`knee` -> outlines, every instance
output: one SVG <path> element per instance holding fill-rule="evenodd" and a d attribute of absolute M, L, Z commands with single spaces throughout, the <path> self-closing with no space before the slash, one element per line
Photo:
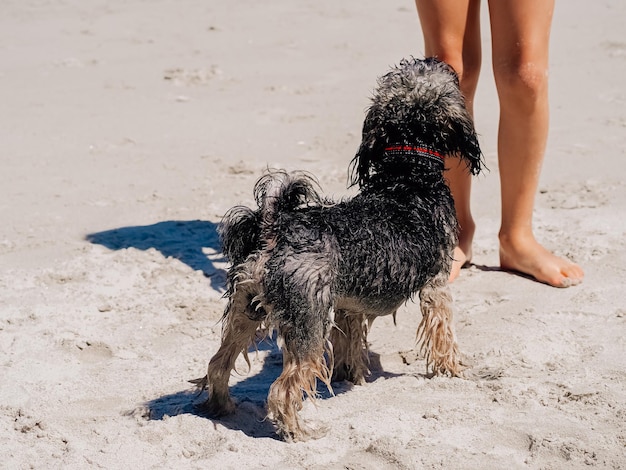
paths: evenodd
<path fill-rule="evenodd" d="M 547 99 L 548 79 L 548 68 L 533 62 L 526 61 L 494 65 L 494 75 L 498 91 L 501 101 L 513 103 L 517 106 L 534 106 L 537 102 Z"/>

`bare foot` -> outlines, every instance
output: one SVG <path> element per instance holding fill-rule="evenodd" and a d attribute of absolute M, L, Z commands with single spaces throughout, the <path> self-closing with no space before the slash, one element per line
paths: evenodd
<path fill-rule="evenodd" d="M 470 229 L 462 229 L 459 234 L 459 241 L 457 247 L 455 247 L 453 255 L 453 261 L 449 278 L 449 283 L 453 282 L 459 275 L 461 269 L 469 266 L 472 256 L 472 245 L 474 232 L 475 228 L 472 222 Z"/>
<path fill-rule="evenodd" d="M 513 243 L 510 238 L 500 236 L 500 264 L 502 269 L 519 272 L 529 275 L 539 281 L 554 287 L 568 287 L 576 285 L 582 282 L 584 273 L 580 266 L 566 259 L 556 256 L 541 245 L 531 236 L 517 243 Z"/>
<path fill-rule="evenodd" d="M 454 250 L 454 257 L 449 278 L 449 283 L 453 282 L 457 278 L 460 273 L 461 269 L 469 265 L 471 258 L 471 249 L 469 256 L 458 246 Z"/>

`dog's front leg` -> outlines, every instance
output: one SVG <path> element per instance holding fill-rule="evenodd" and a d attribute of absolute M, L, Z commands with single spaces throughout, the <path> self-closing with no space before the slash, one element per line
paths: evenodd
<path fill-rule="evenodd" d="M 426 352 L 427 370 L 432 366 L 432 373 L 436 375 L 445 374 L 452 376 L 459 376 L 462 369 L 458 359 L 459 354 L 453 327 L 452 312 L 452 299 L 448 283 L 448 274 L 444 272 L 423 287 L 419 294 L 422 317 L 417 333 L 418 342 L 421 342 L 421 350 Z"/>
<path fill-rule="evenodd" d="M 335 314 L 335 324 L 331 331 L 330 339 L 333 348 L 334 360 L 333 381 L 347 380 L 357 385 L 365 385 L 365 378 L 370 372 L 368 368 L 368 349 L 367 338 L 370 323 L 363 313 L 354 313 L 337 310 Z"/>

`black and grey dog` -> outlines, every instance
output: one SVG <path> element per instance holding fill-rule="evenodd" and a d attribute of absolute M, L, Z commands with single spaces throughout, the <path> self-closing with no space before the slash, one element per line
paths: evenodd
<path fill-rule="evenodd" d="M 228 274 L 228 302 L 223 319 L 222 345 L 209 363 L 207 376 L 194 382 L 208 391 L 207 409 L 215 416 L 235 410 L 227 385 L 237 357 L 253 344 L 258 330 L 276 330 L 283 353 L 283 372 L 269 389 L 268 412 L 283 439 L 297 441 L 318 435 L 298 418 L 305 396 L 315 397 L 317 378 L 329 387 L 332 380 L 347 380 L 360 385 L 368 374 L 367 335 L 374 318 L 395 313 L 399 306 L 418 294 L 422 316 L 417 335 L 425 352 L 427 368 L 435 374 L 457 375 L 461 369 L 452 323 L 451 299 L 447 284 L 458 231 L 452 197 L 444 179 L 444 157 L 459 157 L 467 162 L 469 172 L 478 173 L 483 163 L 472 119 L 466 110 L 456 74 L 449 66 L 434 59 L 403 61 L 380 79 L 363 126 L 362 143 L 351 165 L 352 182 L 361 188 L 354 198 L 335 203 L 320 196 L 314 179 L 302 173 L 271 172 L 261 178 L 253 189 L 258 208 L 235 207 L 225 215 L 220 230 L 224 251 L 232 264 Z"/>

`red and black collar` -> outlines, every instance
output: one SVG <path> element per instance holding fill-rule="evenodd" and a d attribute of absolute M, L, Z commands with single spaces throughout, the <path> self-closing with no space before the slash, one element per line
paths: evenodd
<path fill-rule="evenodd" d="M 445 156 L 438 152 L 433 150 L 426 147 L 405 145 L 393 145 L 385 148 L 384 152 L 389 154 L 404 155 L 412 155 L 428 157 L 437 157 L 443 161 L 445 158 Z"/>

